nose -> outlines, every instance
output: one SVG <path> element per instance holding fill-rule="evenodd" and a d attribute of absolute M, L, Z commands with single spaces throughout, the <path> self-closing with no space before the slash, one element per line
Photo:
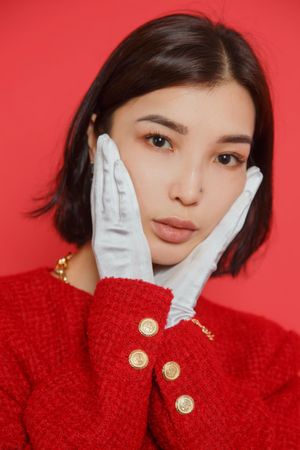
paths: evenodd
<path fill-rule="evenodd" d="M 177 174 L 172 180 L 171 183 L 169 193 L 172 200 L 179 200 L 185 205 L 193 205 L 198 204 L 203 194 L 204 188 L 203 184 L 204 182 L 204 178 L 201 169 L 194 164 L 187 167 L 182 167 Z"/>

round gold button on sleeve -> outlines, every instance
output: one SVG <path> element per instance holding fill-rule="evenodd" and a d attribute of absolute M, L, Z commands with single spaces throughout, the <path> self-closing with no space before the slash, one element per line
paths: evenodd
<path fill-rule="evenodd" d="M 178 378 L 180 374 L 180 367 L 178 363 L 174 361 L 170 361 L 166 363 L 165 363 L 162 369 L 162 373 L 164 378 L 167 380 L 174 380 Z"/>
<path fill-rule="evenodd" d="M 145 318 L 141 320 L 138 327 L 141 334 L 142 334 L 145 336 L 153 336 L 157 334 L 159 327 L 157 321 L 151 318 Z"/>
<path fill-rule="evenodd" d="M 148 365 L 149 361 L 148 355 L 142 350 L 140 349 L 136 349 L 131 352 L 129 356 L 129 362 L 132 367 L 136 369 L 142 369 Z"/>
<path fill-rule="evenodd" d="M 181 395 L 181 396 L 177 398 L 175 403 L 176 409 L 179 413 L 183 414 L 187 414 L 191 412 L 194 408 L 194 401 L 192 397 L 188 395 Z"/>

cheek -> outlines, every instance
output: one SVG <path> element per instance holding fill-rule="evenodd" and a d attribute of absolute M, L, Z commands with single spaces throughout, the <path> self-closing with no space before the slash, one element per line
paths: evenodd
<path fill-rule="evenodd" d="M 213 178 L 210 179 L 209 186 L 206 186 L 207 195 L 205 200 L 203 196 L 203 202 L 201 210 L 206 211 L 207 215 L 205 219 L 206 234 L 208 234 L 226 214 L 232 205 L 242 192 L 244 188 L 246 180 L 246 173 L 236 173 L 229 177 L 228 176 L 220 177 L 213 182 Z"/>

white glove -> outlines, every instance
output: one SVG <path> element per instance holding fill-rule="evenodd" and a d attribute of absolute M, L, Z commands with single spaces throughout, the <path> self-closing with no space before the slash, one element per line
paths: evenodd
<path fill-rule="evenodd" d="M 258 167 L 252 166 L 247 171 L 247 178 L 243 192 L 239 196 L 232 205 L 229 210 L 209 235 L 197 246 L 192 251 L 185 259 L 176 265 L 168 266 L 157 266 L 154 271 L 155 284 L 170 288 L 174 295 L 167 320 L 166 328 L 172 327 L 181 321 L 182 319 L 187 320 L 195 315 L 194 308 L 203 289 L 212 272 L 216 270 L 218 262 L 224 252 L 229 245 L 242 228 L 252 201 L 263 179 L 263 175 Z"/>
<path fill-rule="evenodd" d="M 129 174 L 120 156 L 119 151 L 115 143 L 108 134 L 104 133 L 98 137 L 94 165 L 94 173 L 90 195 L 93 232 L 92 239 L 92 246 L 100 278 L 109 277 L 140 279 L 154 283 L 151 252 L 141 222 L 139 206 L 134 187 Z"/>

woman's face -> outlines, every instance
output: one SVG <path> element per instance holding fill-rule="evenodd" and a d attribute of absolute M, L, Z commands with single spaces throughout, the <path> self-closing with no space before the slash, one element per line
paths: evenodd
<path fill-rule="evenodd" d="M 144 233 L 149 243 L 153 263 L 164 265 L 176 264 L 185 258 L 216 226 L 243 190 L 246 180 L 246 166 L 251 144 L 244 137 L 244 142 L 239 142 L 230 135 L 246 135 L 250 141 L 254 133 L 255 111 L 253 102 L 248 92 L 234 80 L 209 90 L 202 85 L 194 86 L 179 86 L 160 89 L 130 100 L 114 112 L 110 136 L 117 145 L 122 159 L 132 179 L 139 204 Z M 192 221 L 198 228 L 189 239 L 180 243 L 168 242 L 159 235 L 153 225 L 153 221 L 172 216 Z M 175 130 L 171 122 L 179 124 L 179 129 Z M 149 115 L 158 117 L 144 118 Z M 158 122 L 169 120 L 163 124 Z"/>

